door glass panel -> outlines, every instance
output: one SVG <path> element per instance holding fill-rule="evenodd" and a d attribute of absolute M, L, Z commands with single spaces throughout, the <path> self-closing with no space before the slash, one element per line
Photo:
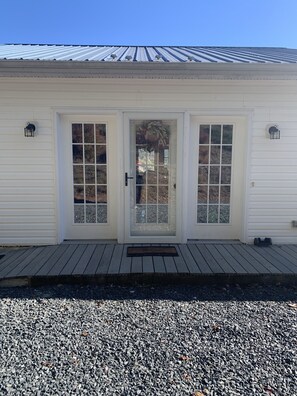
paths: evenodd
<path fill-rule="evenodd" d="M 73 218 L 75 224 L 86 224 L 107 223 L 107 204 L 108 200 L 107 191 L 107 181 L 108 183 L 107 168 L 106 124 L 80 123 L 72 124 L 72 148 L 73 188 L 74 210 Z"/>
<path fill-rule="evenodd" d="M 199 134 L 198 178 L 197 201 L 197 223 L 218 224 L 222 223 L 226 224 L 230 223 L 231 178 L 232 176 L 232 161 L 233 125 L 212 125 L 200 125 Z"/>
<path fill-rule="evenodd" d="M 151 235 L 175 235 L 176 229 L 176 152 L 177 120 L 130 120 L 130 176 L 134 178 L 129 180 L 130 196 L 130 230 L 132 236 Z"/>

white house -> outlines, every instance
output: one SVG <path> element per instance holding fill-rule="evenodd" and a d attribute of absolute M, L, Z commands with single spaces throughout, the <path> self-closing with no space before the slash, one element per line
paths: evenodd
<path fill-rule="evenodd" d="M 67 239 L 80 240 L 112 239 L 121 242 L 165 242 L 185 242 L 190 239 L 235 239 L 251 244 L 255 237 L 270 237 L 274 243 L 297 243 L 297 50 L 280 48 L 79 46 L 45 45 L 0 45 L 0 245 L 58 244 Z"/>

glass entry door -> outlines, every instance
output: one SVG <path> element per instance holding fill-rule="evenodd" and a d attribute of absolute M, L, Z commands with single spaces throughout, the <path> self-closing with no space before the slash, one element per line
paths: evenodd
<path fill-rule="evenodd" d="M 129 172 L 125 173 L 125 188 L 129 190 L 128 194 L 130 207 L 129 214 L 129 220 L 130 236 L 176 236 L 176 169 L 177 147 L 177 119 L 130 119 L 129 124 L 130 144 L 129 153 L 130 161 Z"/>

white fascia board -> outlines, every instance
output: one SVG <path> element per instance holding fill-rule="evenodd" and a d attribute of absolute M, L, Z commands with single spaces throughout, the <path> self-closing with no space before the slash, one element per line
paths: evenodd
<path fill-rule="evenodd" d="M 2 60 L 0 63 L 0 77 L 51 77 L 74 78 L 122 78 L 167 79 L 219 79 L 242 80 L 297 80 L 297 64 L 254 64 L 190 63 L 159 63 L 139 62 L 135 63 L 127 62 L 95 62 L 87 61 L 83 62 L 67 61 Z"/>

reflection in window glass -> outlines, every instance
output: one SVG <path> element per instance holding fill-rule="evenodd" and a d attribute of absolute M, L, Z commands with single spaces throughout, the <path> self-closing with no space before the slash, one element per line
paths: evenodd
<path fill-rule="evenodd" d="M 80 224 L 101 223 L 107 223 L 107 165 L 106 142 L 106 124 L 80 123 L 74 123 L 72 126 L 72 150 L 73 176 L 74 214 L 74 223 Z"/>
<path fill-rule="evenodd" d="M 213 124 L 205 125 L 200 125 L 199 132 L 198 169 L 197 209 L 197 223 L 216 224 L 220 223 L 227 224 L 230 222 L 231 181 L 232 173 L 232 154 L 233 132 L 233 125 L 227 124 Z"/>

